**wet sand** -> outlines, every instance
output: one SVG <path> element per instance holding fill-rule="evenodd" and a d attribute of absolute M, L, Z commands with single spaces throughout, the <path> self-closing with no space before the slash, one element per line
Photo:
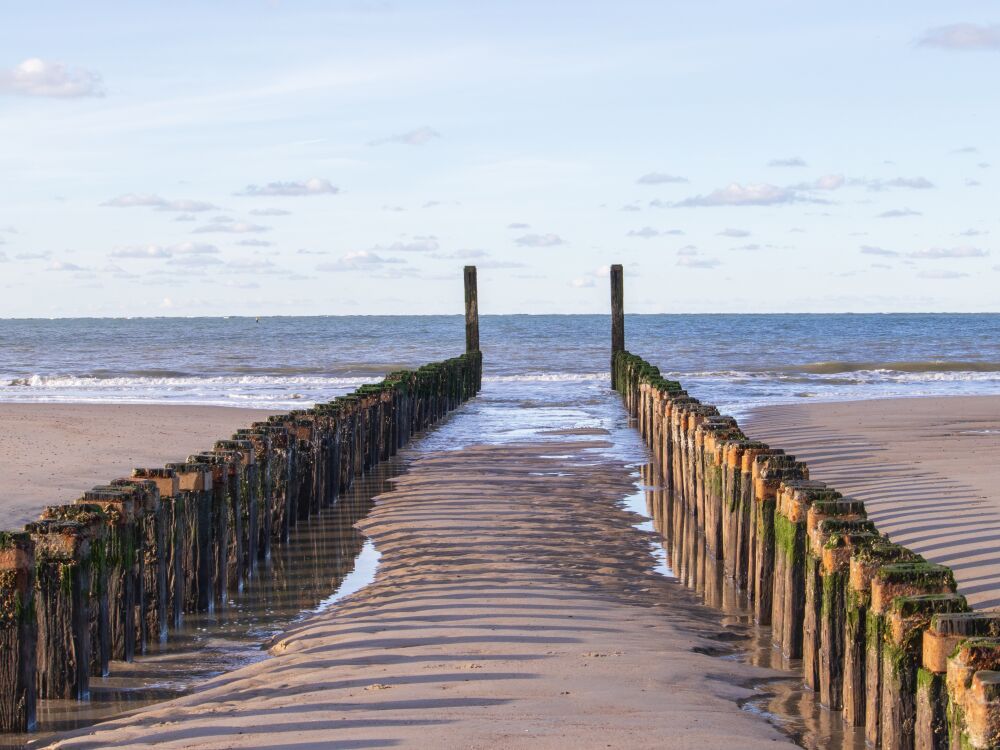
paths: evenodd
<path fill-rule="evenodd" d="M 271 659 L 219 677 L 191 695 L 85 731 L 59 747 L 340 748 L 399 747 L 472 748 L 734 748 L 793 747 L 773 726 L 735 704 L 753 694 L 746 684 L 776 673 L 706 654 L 727 650 L 735 635 L 680 582 L 655 572 L 651 545 L 659 536 L 632 526 L 642 519 L 619 504 L 636 490 L 633 473 L 623 460 L 601 452 L 611 443 L 580 436 L 413 454 L 410 466 L 360 526 L 382 554 L 375 582 L 284 636 L 273 646 Z"/>
<path fill-rule="evenodd" d="M 862 499 L 879 529 L 932 561 L 952 567 L 961 591 L 976 608 L 1000 607 L 1000 469 L 1000 397 L 953 397 L 941 398 L 891 399 L 856 402 L 768 407 L 754 411 L 744 425 L 748 434 L 792 453 L 809 464 L 811 478 L 826 481 L 844 493 Z"/>
<path fill-rule="evenodd" d="M 18 529 L 35 518 L 48 505 L 71 503 L 90 487 L 130 474 L 132 467 L 147 466 L 158 467 L 168 462 L 184 460 L 190 454 L 211 448 L 216 440 L 228 438 L 236 429 L 266 418 L 270 411 L 209 406 L 114 405 L 107 404 L 0 404 L 0 530 Z"/>

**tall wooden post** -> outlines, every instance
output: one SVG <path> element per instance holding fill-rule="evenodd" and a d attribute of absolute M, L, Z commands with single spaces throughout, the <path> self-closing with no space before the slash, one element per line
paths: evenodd
<path fill-rule="evenodd" d="M 612 324 L 611 359 L 612 387 L 616 387 L 615 376 L 615 354 L 625 350 L 624 335 L 623 279 L 623 269 L 621 264 L 615 264 L 610 267 L 611 297 L 611 320 Z"/>
<path fill-rule="evenodd" d="M 479 327 L 477 281 L 477 271 L 475 266 L 465 266 L 464 271 L 465 306 L 466 342 L 466 352 L 479 351 Z"/>

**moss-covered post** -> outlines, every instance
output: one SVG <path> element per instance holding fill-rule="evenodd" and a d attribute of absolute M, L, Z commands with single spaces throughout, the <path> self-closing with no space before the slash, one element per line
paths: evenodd
<path fill-rule="evenodd" d="M 137 627 L 138 645 L 145 654 L 151 643 L 165 640 L 167 631 L 166 546 L 166 509 L 160 498 L 159 485 L 155 480 L 132 477 L 112 480 L 111 487 L 134 493 L 136 501 L 137 521 L 140 549 L 141 584 L 139 588 Z"/>
<path fill-rule="evenodd" d="M 925 594 L 950 594 L 955 592 L 955 582 L 951 570 L 944 566 L 921 562 L 883 564 L 875 573 L 871 582 L 871 600 L 866 625 L 867 656 L 866 663 L 866 741 L 876 747 L 890 747 L 887 743 L 901 737 L 912 736 L 912 717 L 907 731 L 905 724 L 895 725 L 895 717 L 904 715 L 905 711 L 899 691 L 904 684 L 897 663 L 900 651 L 893 640 L 891 629 L 893 600 L 899 597 L 910 597 Z"/>
<path fill-rule="evenodd" d="M 701 454 L 700 458 L 701 486 L 700 493 L 702 505 L 704 509 L 704 531 L 708 554 L 715 560 L 724 558 L 723 540 L 724 484 L 724 463 L 723 446 L 725 441 L 744 438 L 733 418 L 724 416 L 707 419 L 700 427 Z"/>
<path fill-rule="evenodd" d="M 888 627 L 883 652 L 882 746 L 912 750 L 915 746 L 916 705 L 918 690 L 918 667 L 921 657 L 923 634 L 934 614 L 968 611 L 968 607 L 964 597 L 953 593 L 895 597 L 890 607 Z"/>
<path fill-rule="evenodd" d="M 109 486 L 99 486 L 85 493 L 79 504 L 96 504 L 102 508 L 107 516 L 107 539 L 106 550 L 110 620 L 111 660 L 131 662 L 136 654 L 138 613 L 142 598 L 142 540 L 138 522 L 140 511 L 140 501 L 133 492 Z"/>
<path fill-rule="evenodd" d="M 23 733 L 34 729 L 36 720 L 36 635 L 34 601 L 34 586 L 35 554 L 33 542 L 29 533 L 0 531 L 0 733 Z"/>
<path fill-rule="evenodd" d="M 817 657 L 820 703 L 832 710 L 842 709 L 846 618 L 845 602 L 852 549 L 868 544 L 877 537 L 874 525 L 866 520 L 844 520 L 828 517 L 820 522 L 809 541 L 815 550 L 819 548 L 820 558 L 818 588 L 821 600 L 819 611 L 819 651 Z M 853 503 L 841 501 L 821 501 L 813 505 L 827 505 L 827 516 L 830 506 L 847 508 Z"/>
<path fill-rule="evenodd" d="M 821 664 L 820 660 L 824 589 L 823 572 L 823 550 L 831 529 L 822 527 L 823 522 L 829 519 L 837 519 L 841 521 L 865 520 L 863 504 L 844 498 L 835 498 L 822 501 L 814 500 L 807 511 L 806 520 L 806 533 L 807 537 L 804 578 L 804 604 L 802 634 L 802 655 L 804 682 L 807 687 L 819 693 L 821 684 Z"/>
<path fill-rule="evenodd" d="M 782 482 L 777 492 L 774 523 L 775 551 L 774 588 L 772 614 L 772 638 L 785 659 L 799 659 L 802 655 L 802 636 L 805 606 L 805 563 L 807 539 L 806 531 L 808 511 L 815 499 L 837 499 L 840 495 L 821 482 L 813 480 L 790 480 Z"/>
<path fill-rule="evenodd" d="M 180 505 L 183 511 L 182 525 L 178 532 L 183 536 L 183 549 L 182 566 L 184 573 L 184 612 L 204 612 L 213 611 L 220 594 L 218 587 L 224 573 L 219 570 L 220 553 L 218 535 L 226 532 L 228 517 L 216 496 L 213 467 L 209 462 L 214 460 L 213 454 L 202 454 L 202 458 L 191 456 L 187 462 L 167 465 L 177 473 L 178 480 Z"/>
<path fill-rule="evenodd" d="M 163 607 L 159 638 L 165 641 L 167 629 L 179 627 L 183 610 L 183 570 L 182 565 L 184 536 L 180 530 L 183 524 L 183 500 L 179 498 L 179 480 L 173 468 L 135 468 L 132 472 L 132 480 L 154 483 L 159 497 L 159 533 L 161 565 L 157 582 Z"/>
<path fill-rule="evenodd" d="M 31 522 L 26 527 L 35 547 L 35 615 L 37 639 L 37 697 L 42 698 L 68 698 L 85 699 L 89 693 L 91 635 L 89 614 L 91 541 L 85 525 L 76 521 L 51 519 Z"/>
<path fill-rule="evenodd" d="M 950 750 L 947 678 L 948 660 L 962 641 L 971 638 L 1000 639 L 1000 613 L 990 612 L 965 612 L 933 615 L 927 628 L 923 634 L 921 653 L 921 665 L 917 672 L 915 743 L 916 750 Z M 955 736 L 956 743 L 960 745 L 959 737 Z"/>
<path fill-rule="evenodd" d="M 273 525 L 274 521 L 274 459 L 271 437 L 266 426 L 257 422 L 243 435 L 251 444 L 254 455 L 254 462 L 257 467 L 256 478 L 259 516 L 258 545 L 259 558 L 263 560 L 270 557 L 272 541 L 274 537 Z"/>
<path fill-rule="evenodd" d="M 863 728 L 866 724 L 867 696 L 866 679 L 869 657 L 868 627 L 871 598 L 871 581 L 878 569 L 884 565 L 899 562 L 923 562 L 922 558 L 906 548 L 890 542 L 884 538 L 879 538 L 866 545 L 859 545 L 852 551 L 846 596 L 843 696 L 843 720 L 849 726 Z M 877 652 L 872 656 L 872 667 L 881 675 L 881 667 L 878 663 Z M 876 675 L 872 684 L 880 691 L 881 677 Z M 873 628 L 878 628 L 881 620 L 873 619 Z M 877 707 L 880 702 L 875 695 L 872 703 Z"/>
<path fill-rule="evenodd" d="M 238 590 L 241 590 L 244 583 L 253 577 L 255 565 L 258 555 L 258 542 L 259 516 L 257 490 L 257 471 L 256 458 L 252 443 L 248 440 L 220 440 L 215 443 L 214 450 L 216 454 L 225 455 L 231 459 L 230 484 L 230 492 L 234 505 L 234 517 L 236 521 L 234 537 L 237 555 L 234 571 Z"/>
<path fill-rule="evenodd" d="M 947 661 L 947 682 L 950 747 L 956 750 L 981 750 L 1000 747 L 1000 665 L 1000 640 L 993 638 L 971 637 L 961 641 Z"/>
<path fill-rule="evenodd" d="M 772 623 L 775 545 L 775 532 L 774 519 L 776 507 L 777 490 L 782 481 L 808 479 L 808 469 L 804 463 L 795 461 L 793 456 L 783 455 L 759 456 L 751 466 L 751 476 L 753 487 L 752 513 L 753 517 L 750 528 L 754 583 L 753 588 L 753 605 L 755 621 L 764 626 Z"/>

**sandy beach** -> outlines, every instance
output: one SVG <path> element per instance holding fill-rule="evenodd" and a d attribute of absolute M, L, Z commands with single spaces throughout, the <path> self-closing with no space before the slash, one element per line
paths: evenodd
<path fill-rule="evenodd" d="M 652 534 L 632 527 L 639 518 L 616 504 L 635 489 L 634 476 L 623 462 L 595 453 L 605 442 L 560 440 L 474 447 L 419 456 L 361 526 L 383 555 L 375 582 L 324 615 L 312 618 L 272 646 L 272 659 L 213 680 L 191 695 L 88 730 L 58 745 L 65 748 L 182 747 L 230 747 L 651 748 L 792 747 L 779 731 L 734 703 L 752 693 L 745 685 L 770 672 L 696 652 L 728 650 L 720 615 L 701 605 L 680 583 L 653 572 Z"/>
<path fill-rule="evenodd" d="M 0 529 L 18 529 L 35 518 L 48 505 L 70 503 L 91 487 L 130 473 L 133 467 L 160 466 L 168 462 L 182 460 L 194 452 L 211 448 L 216 440 L 228 438 L 236 429 L 265 418 L 271 412 L 262 410 L 206 406 L 120 405 L 108 404 L 7 404 L 0 404 L 0 486 L 4 488 L 0 500 Z"/>
<path fill-rule="evenodd" d="M 973 606 L 980 608 L 1000 607 L 1000 459 L 1000 397 L 951 397 L 882 400 L 768 407 L 756 410 L 743 426 L 748 433 L 809 463 L 811 477 L 828 482 L 845 494 L 864 500 L 870 516 L 883 532 L 932 561 L 952 567 L 961 590 Z"/>

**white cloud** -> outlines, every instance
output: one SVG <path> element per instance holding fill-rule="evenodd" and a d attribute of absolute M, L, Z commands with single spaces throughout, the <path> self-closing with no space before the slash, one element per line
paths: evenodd
<path fill-rule="evenodd" d="M 147 246 L 136 246 L 119 248 L 111 252 L 110 257 L 136 259 L 140 258 L 149 259 L 154 259 L 169 258 L 173 256 L 166 248 L 156 245 L 149 245 Z"/>
<path fill-rule="evenodd" d="M 899 188 L 910 189 L 931 189 L 935 187 L 934 183 L 923 177 L 919 176 L 910 178 L 904 177 L 899 177 L 886 180 L 882 179 L 868 179 L 852 180 L 852 184 L 857 184 L 866 186 L 870 191 L 883 191 L 889 189 Z"/>
<path fill-rule="evenodd" d="M 951 247 L 953 248 L 935 247 L 910 253 L 909 257 L 924 259 L 948 259 L 963 258 L 984 257 L 989 255 L 989 252 L 983 249 L 970 246 Z"/>
<path fill-rule="evenodd" d="M 1 252 L 0 253 L 0 262 L 8 262 L 8 258 L 5 253 Z"/>
<path fill-rule="evenodd" d="M 267 208 L 263 209 L 254 209 L 249 212 L 251 215 L 260 216 L 284 216 L 289 215 L 293 212 L 282 209 L 276 208 Z"/>
<path fill-rule="evenodd" d="M 712 258 L 704 258 L 698 257 L 687 256 L 679 258 L 676 265 L 684 267 L 704 269 L 712 269 L 722 264 L 719 260 Z"/>
<path fill-rule="evenodd" d="M 565 244 L 565 240 L 558 235 L 550 233 L 542 234 L 536 234 L 532 233 L 523 235 L 515 239 L 515 243 L 523 247 L 551 247 Z"/>
<path fill-rule="evenodd" d="M 733 238 L 744 238 L 750 236 L 751 232 L 742 229 L 734 228 L 727 228 L 717 233 L 718 236 Z"/>
<path fill-rule="evenodd" d="M 147 194 L 127 193 L 99 204 L 104 207 L 130 208 L 135 207 L 152 207 L 157 210 L 182 212 L 188 214 L 219 209 L 214 205 L 207 202 L 188 199 L 180 199 L 170 200 L 154 194 Z"/>
<path fill-rule="evenodd" d="M 979 149 L 974 146 L 967 146 L 958 148 L 951 151 L 952 154 L 975 154 L 979 153 Z"/>
<path fill-rule="evenodd" d="M 689 183 L 688 179 L 680 176 L 657 172 L 652 172 L 643 175 L 636 180 L 638 184 L 650 185 L 680 183 Z"/>
<path fill-rule="evenodd" d="M 373 251 L 364 250 L 356 252 L 348 253 L 335 261 L 318 265 L 316 269 L 320 271 L 337 272 L 352 271 L 376 268 L 392 264 L 406 264 L 403 259 L 384 257 Z"/>
<path fill-rule="evenodd" d="M 1000 50 L 1000 24 L 986 25 L 981 25 L 970 23 L 960 23 L 928 29 L 918 42 L 922 46 L 953 50 Z"/>
<path fill-rule="evenodd" d="M 440 259 L 452 260 L 456 259 L 467 260 L 488 258 L 489 254 L 487 251 L 480 249 L 462 249 L 447 253 L 432 253 L 429 257 Z M 516 264 L 519 266 L 522 264 Z"/>
<path fill-rule="evenodd" d="M 240 246 L 257 247 L 264 247 L 273 246 L 273 242 L 256 238 L 248 238 L 237 241 L 236 244 Z"/>
<path fill-rule="evenodd" d="M 389 252 L 426 253 L 436 252 L 440 247 L 435 237 L 417 237 L 410 241 L 398 241 L 386 246 L 376 246 L 373 251 Z"/>
<path fill-rule="evenodd" d="M 262 186 L 254 185 L 249 185 L 242 191 L 235 194 L 242 196 L 303 196 L 327 194 L 336 194 L 340 192 L 339 188 L 331 184 L 328 180 L 316 177 L 302 181 L 271 182 Z"/>
<path fill-rule="evenodd" d="M 55 260 L 53 260 L 48 266 L 46 270 L 50 271 L 67 272 L 87 271 L 88 269 L 73 263 Z"/>
<path fill-rule="evenodd" d="M 901 209 L 893 209 L 885 211 L 877 215 L 876 218 L 896 218 L 916 216 L 923 216 L 922 212 L 917 211 L 906 208 Z"/>
<path fill-rule="evenodd" d="M 645 239 L 649 239 L 657 237 L 662 234 L 658 229 L 647 226 L 637 230 L 629 230 L 626 236 L 633 237 L 637 237 Z"/>
<path fill-rule="evenodd" d="M 71 68 L 61 63 L 45 61 L 39 58 L 29 58 L 11 69 L 0 71 L 0 93 L 30 96 L 60 98 L 101 97 L 105 95 L 101 77 L 98 73 L 82 68 Z"/>
<path fill-rule="evenodd" d="M 441 137 L 440 133 L 427 126 L 424 126 L 413 130 L 368 142 L 370 146 L 376 146 L 390 143 L 414 146 L 419 146 L 424 145 L 430 141 Z"/>
<path fill-rule="evenodd" d="M 965 236 L 969 237 L 978 236 L 989 234 L 989 230 L 982 230 L 971 228 L 960 232 L 959 231 L 959 236 Z"/>
<path fill-rule="evenodd" d="M 967 277 L 967 273 L 948 270 L 926 270 L 918 273 L 918 277 L 926 279 L 941 279 L 943 280 Z"/>
<path fill-rule="evenodd" d="M 736 251 L 755 251 L 760 250 L 762 246 L 756 243 L 751 243 L 731 248 L 731 250 Z"/>
<path fill-rule="evenodd" d="M 125 259 L 164 259 L 171 258 L 177 255 L 213 255 L 219 252 L 218 248 L 211 244 L 188 242 L 183 242 L 169 246 L 163 246 L 154 244 L 135 246 L 128 246 L 117 248 L 110 253 L 110 257 Z"/>
<path fill-rule="evenodd" d="M 876 246 L 868 245 L 862 245 L 860 249 L 861 254 L 889 257 L 895 257 L 899 255 L 897 251 L 890 250 Z"/>
<path fill-rule="evenodd" d="M 811 182 L 803 183 L 793 186 L 793 189 L 806 191 L 813 190 L 820 190 L 827 191 L 836 190 L 843 186 L 846 182 L 845 177 L 841 174 L 828 174 L 822 176 Z"/>
<path fill-rule="evenodd" d="M 229 261 L 225 266 L 236 271 L 255 272 L 269 272 L 279 267 L 268 258 L 237 258 Z"/>
<path fill-rule="evenodd" d="M 508 223 L 507 228 L 510 229 L 526 229 L 530 228 L 530 224 L 519 222 Z"/>
<path fill-rule="evenodd" d="M 697 195 L 683 200 L 673 205 L 680 207 L 739 206 L 755 206 L 784 204 L 796 202 L 799 198 L 793 189 L 780 187 L 768 184 L 746 184 L 732 183 L 726 187 L 716 190 L 706 195 Z"/>
<path fill-rule="evenodd" d="M 202 267 L 208 265 L 220 265 L 224 262 L 218 258 L 213 256 L 197 255 L 182 255 L 173 258 L 168 261 L 169 265 L 189 267 Z"/>
<path fill-rule="evenodd" d="M 48 260 L 52 255 L 51 251 L 45 251 L 43 252 L 36 252 L 20 253 L 14 256 L 16 259 L 23 260 Z"/>
<path fill-rule="evenodd" d="M 270 227 L 255 224 L 247 222 L 234 222 L 230 223 L 222 222 L 215 222 L 195 228 L 191 233 L 233 233 L 237 234 L 256 233 L 270 231 Z"/>
<path fill-rule="evenodd" d="M 610 274 L 610 266 L 604 265 L 583 276 L 575 278 L 569 284 L 575 288 L 591 288 L 596 286 L 599 280 L 608 278 Z"/>
<path fill-rule="evenodd" d="M 768 162 L 768 167 L 803 167 L 807 166 L 805 160 L 800 157 L 790 157 L 788 158 L 781 158 L 773 159 Z"/>

